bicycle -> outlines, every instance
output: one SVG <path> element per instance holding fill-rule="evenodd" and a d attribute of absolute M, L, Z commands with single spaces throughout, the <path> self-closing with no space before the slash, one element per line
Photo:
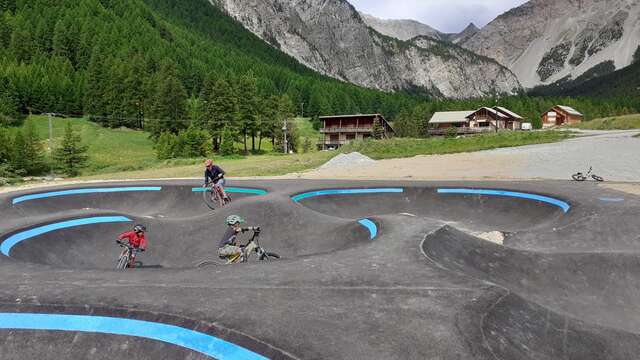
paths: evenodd
<path fill-rule="evenodd" d="M 240 255 L 229 257 L 219 257 L 219 259 L 208 259 L 201 261 L 196 264 L 196 267 L 201 268 L 211 265 L 229 265 L 248 262 L 252 252 L 246 253 L 245 248 L 254 248 L 253 252 L 257 254 L 258 261 L 270 261 L 280 259 L 280 255 L 276 253 L 268 251 L 259 244 L 259 238 L 261 230 L 260 227 L 249 227 L 247 228 L 243 228 L 243 231 L 251 231 L 253 232 L 252 236 L 246 244 L 240 246 L 243 250 L 242 254 Z"/>
<path fill-rule="evenodd" d="M 592 174 L 592 166 L 590 166 L 590 167 L 586 174 L 581 173 L 583 172 L 578 172 L 572 175 L 573 180 L 578 181 L 584 181 L 589 178 L 589 176 L 594 180 L 600 182 L 604 181 L 603 177 L 601 177 L 595 174 Z"/>
<path fill-rule="evenodd" d="M 203 193 L 203 198 L 204 202 L 211 210 L 215 210 L 216 204 L 222 207 L 230 203 L 232 198 L 230 196 L 227 192 L 227 196 L 226 200 L 223 196 L 221 188 L 212 183 L 211 185 L 205 184 L 202 186 L 207 189 L 201 193 Z"/>
<path fill-rule="evenodd" d="M 126 269 L 132 260 L 135 259 L 135 254 L 138 252 L 145 251 L 142 249 L 136 248 L 130 245 L 119 240 L 115 240 L 123 249 L 117 261 L 116 270 L 122 270 Z"/>

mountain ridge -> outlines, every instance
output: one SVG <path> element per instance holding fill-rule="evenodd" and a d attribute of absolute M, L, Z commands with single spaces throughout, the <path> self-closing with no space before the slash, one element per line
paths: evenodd
<path fill-rule="evenodd" d="M 604 62 L 613 61 L 616 71 L 631 64 L 633 52 L 640 43 L 640 1 L 636 0 L 532 0 L 500 15 L 471 37 L 459 43 L 463 47 L 480 54 L 493 58 L 513 71 L 524 87 L 530 88 L 537 85 L 550 84 L 568 77 L 575 79 Z"/>
<path fill-rule="evenodd" d="M 219 6 L 253 33 L 289 54 L 304 64 L 324 74 L 362 86 L 386 91 L 407 90 L 416 91 L 436 97 L 464 98 L 518 93 L 521 89 L 519 82 L 509 69 L 488 58 L 477 56 L 454 45 L 446 46 L 420 46 L 384 35 L 369 27 L 351 4 L 343 0 L 298 0 L 294 1 L 272 0 L 209 0 L 215 6 Z"/>

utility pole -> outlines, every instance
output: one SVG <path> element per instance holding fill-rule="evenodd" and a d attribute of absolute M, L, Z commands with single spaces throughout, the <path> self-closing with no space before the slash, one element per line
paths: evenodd
<path fill-rule="evenodd" d="M 288 154 L 288 150 L 287 133 L 287 120 L 285 117 L 283 128 L 282 128 L 284 136 L 284 153 L 287 154 Z"/>
<path fill-rule="evenodd" d="M 47 113 L 48 117 L 48 122 L 49 138 L 48 142 L 49 150 L 50 154 L 52 151 L 52 137 L 53 133 L 52 126 L 52 119 L 55 114 L 51 113 Z"/>

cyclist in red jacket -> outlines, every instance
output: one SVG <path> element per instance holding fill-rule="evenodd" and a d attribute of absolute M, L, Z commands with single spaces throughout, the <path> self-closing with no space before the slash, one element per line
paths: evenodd
<path fill-rule="evenodd" d="M 119 235 L 117 241 L 122 241 L 125 239 L 127 239 L 128 244 L 135 249 L 139 251 L 145 251 L 147 246 L 145 235 L 146 227 L 140 224 L 134 225 L 133 231 L 125 232 Z M 135 267 L 135 263 L 136 251 L 133 251 L 131 255 L 131 260 L 127 267 L 131 268 Z"/>

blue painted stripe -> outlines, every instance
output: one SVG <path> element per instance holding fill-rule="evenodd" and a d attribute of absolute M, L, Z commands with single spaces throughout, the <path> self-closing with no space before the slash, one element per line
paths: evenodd
<path fill-rule="evenodd" d="M 263 189 L 251 188 L 229 187 L 226 187 L 223 189 L 227 192 L 234 193 L 242 193 L 260 195 L 265 195 L 269 192 Z M 192 192 L 205 192 L 209 189 L 208 188 L 200 187 L 194 187 L 193 189 L 192 187 Z"/>
<path fill-rule="evenodd" d="M 84 194 L 101 193 L 127 192 L 142 191 L 159 191 L 163 188 L 159 187 L 114 187 L 112 188 L 90 188 L 66 190 L 42 193 L 26 195 L 14 198 L 11 203 L 15 204 L 20 203 L 26 201 L 45 198 L 61 196 Z"/>
<path fill-rule="evenodd" d="M 506 191 L 502 190 L 482 189 L 449 188 L 439 188 L 436 192 L 446 194 L 473 194 L 480 195 L 501 196 L 521 198 L 539 201 L 551 204 L 560 207 L 565 213 L 569 211 L 570 206 L 567 202 L 557 199 L 541 195 L 520 192 Z"/>
<path fill-rule="evenodd" d="M 361 225 L 368 229 L 370 233 L 370 240 L 374 239 L 377 235 L 378 232 L 376 224 L 372 221 L 369 219 L 365 218 L 358 221 Z"/>
<path fill-rule="evenodd" d="M 220 360 L 263 360 L 267 358 L 234 344 L 213 336 L 203 333 L 173 325 L 123 318 L 96 316 L 56 314 L 16 313 L 0 313 L 0 329 L 49 330 L 99 333 L 140 337 L 165 342 L 198 352 Z"/>
<path fill-rule="evenodd" d="M 34 228 L 17 233 L 5 239 L 0 246 L 0 250 L 5 256 L 9 256 L 11 248 L 20 242 L 33 237 L 56 230 L 83 225 L 101 223 L 124 222 L 131 222 L 132 220 L 126 217 L 120 216 L 103 216 L 99 217 L 94 217 L 71 220 L 55 223 Z"/>
<path fill-rule="evenodd" d="M 328 189 L 309 192 L 298 194 L 292 197 L 292 200 L 295 202 L 308 198 L 327 195 L 360 194 L 388 193 L 403 193 L 404 189 L 402 188 L 364 188 L 360 189 Z"/>

